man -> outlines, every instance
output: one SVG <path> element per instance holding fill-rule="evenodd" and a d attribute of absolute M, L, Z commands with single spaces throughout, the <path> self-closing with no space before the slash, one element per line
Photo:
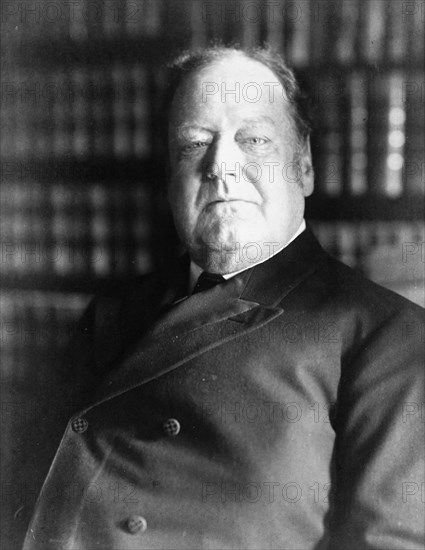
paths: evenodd
<path fill-rule="evenodd" d="M 178 59 L 169 116 L 169 199 L 177 231 L 188 253 L 167 271 L 147 276 L 132 287 L 113 291 L 96 298 L 86 316 L 78 363 L 84 380 L 80 390 L 95 387 L 86 404 L 70 420 L 40 496 L 25 542 L 25 549 L 278 549 L 417 549 L 425 547 L 422 490 L 424 478 L 423 448 L 424 434 L 420 411 L 423 400 L 423 309 L 366 280 L 324 253 L 304 221 L 304 200 L 314 189 L 307 123 L 300 108 L 298 87 L 290 70 L 267 50 L 245 51 L 218 47 Z"/>

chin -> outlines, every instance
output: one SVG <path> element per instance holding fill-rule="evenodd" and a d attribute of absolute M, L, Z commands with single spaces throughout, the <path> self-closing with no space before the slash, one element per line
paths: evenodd
<path fill-rule="evenodd" d="M 240 222 L 238 224 L 228 223 L 219 223 L 207 228 L 197 234 L 196 239 L 188 248 L 192 259 L 201 267 L 205 270 L 218 273 L 227 273 L 238 270 L 245 266 L 246 260 L 244 252 L 244 247 L 250 243 L 258 243 L 260 234 L 259 229 L 254 223 Z"/>
<path fill-rule="evenodd" d="M 199 234 L 198 242 L 202 243 L 205 246 L 209 246 L 218 250 L 230 250 L 235 248 L 235 243 L 239 244 L 246 242 L 246 238 L 249 237 L 250 230 L 249 223 L 246 221 L 236 220 L 238 221 L 228 220 L 224 221 L 220 220 L 210 226 L 202 228 L 202 230 Z"/>

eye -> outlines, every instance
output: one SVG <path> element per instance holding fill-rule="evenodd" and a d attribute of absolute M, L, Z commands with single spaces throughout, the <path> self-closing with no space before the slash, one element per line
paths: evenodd
<path fill-rule="evenodd" d="M 269 140 L 265 138 L 259 137 L 252 137 L 247 139 L 244 141 L 250 145 L 262 145 L 268 142 Z"/>
<path fill-rule="evenodd" d="M 266 144 L 268 140 L 264 138 L 253 137 L 248 139 L 248 143 L 252 143 L 252 145 L 263 145 L 265 142 Z"/>
<path fill-rule="evenodd" d="M 195 141 L 193 142 L 192 142 L 183 146 L 181 150 L 184 152 L 188 152 L 203 148 L 204 147 L 208 146 L 207 142 L 201 141 Z"/>

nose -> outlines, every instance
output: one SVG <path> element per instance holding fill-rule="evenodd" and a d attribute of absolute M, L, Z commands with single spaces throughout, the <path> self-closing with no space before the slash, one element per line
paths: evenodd
<path fill-rule="evenodd" d="M 205 179 L 210 182 L 213 181 L 217 183 L 221 182 L 226 188 L 234 183 L 239 183 L 242 171 L 240 152 L 236 144 L 233 139 L 228 139 L 222 137 L 217 139 L 210 151 L 210 155 L 205 160 L 204 171 Z"/>

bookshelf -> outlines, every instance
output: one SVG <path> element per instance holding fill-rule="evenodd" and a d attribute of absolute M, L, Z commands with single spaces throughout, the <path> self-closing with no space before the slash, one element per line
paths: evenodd
<path fill-rule="evenodd" d="M 1 348 L 3 403 L 32 403 L 48 409 L 48 399 L 56 400 L 65 377 L 66 349 L 77 322 L 93 293 L 107 285 L 154 269 L 175 250 L 176 239 L 165 201 L 163 147 L 158 128 L 161 95 L 166 77 L 160 65 L 183 48 L 204 46 L 214 39 L 254 46 L 267 41 L 285 56 L 310 94 L 316 125 L 312 140 L 316 181 L 315 194 L 307 200 L 307 215 L 323 245 L 333 254 L 375 280 L 424 305 L 424 210 L 425 188 L 424 141 L 424 49 L 423 4 L 398 0 L 305 0 L 276 2 L 219 0 L 57 0 L 53 2 L 9 2 L 2 4 L 1 163 L 0 227 L 2 247 Z M 3 462 L 6 479 L 13 484 L 32 468 L 20 458 L 23 451 L 33 453 L 41 483 L 48 466 L 30 436 L 26 444 L 13 443 Z M 6 503 L 2 535 L 11 547 L 19 548 L 28 517 L 23 513 L 12 519 L 23 497 L 16 491 Z M 27 432 L 41 428 L 36 417 L 11 420 L 6 414 L 5 439 L 12 441 L 15 430 Z"/>

